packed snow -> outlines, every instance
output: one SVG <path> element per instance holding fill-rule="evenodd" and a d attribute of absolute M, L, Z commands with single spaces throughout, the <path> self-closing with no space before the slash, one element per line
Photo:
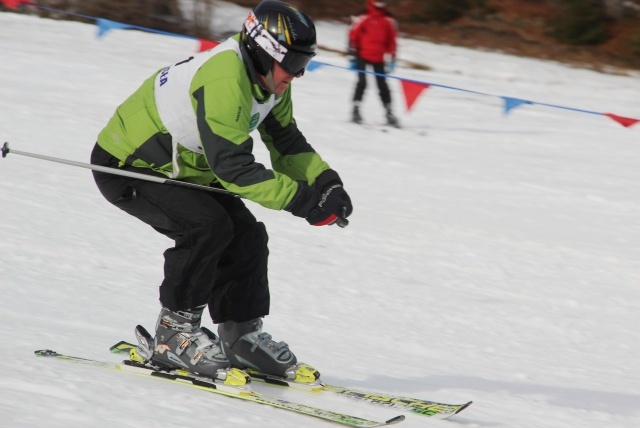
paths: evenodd
<path fill-rule="evenodd" d="M 475 401 L 471 407 L 445 422 L 410 414 L 399 426 L 545 428 L 550 427 L 627 428 L 640 426 L 640 127 L 625 128 L 606 117 L 536 105 L 519 107 L 504 117 L 501 98 L 436 87 L 426 90 L 407 113 L 398 80 L 391 80 L 395 109 L 406 129 L 384 131 L 378 126 L 364 128 L 348 122 L 356 74 L 340 67 L 323 67 L 294 81 L 295 117 L 308 140 L 341 175 L 355 206 L 348 228 L 314 227 L 291 215 L 247 203 L 270 231 L 271 314 L 265 318 L 265 331 L 289 343 L 300 359 L 319 368 L 326 382 L 452 403 Z M 132 341 L 136 323 L 153 329 L 159 310 L 158 291 L 168 239 L 107 203 L 97 190 L 89 170 L 9 153 L 0 163 L 0 310 L 4 336 L 0 366 L 0 424 L 4 427 L 319 427 L 332 425 L 321 420 L 211 394 L 186 386 L 34 357 L 33 350 L 46 348 L 83 357 L 119 362 L 107 349 L 121 339 Z M 155 70 L 193 54 L 198 48 L 195 40 L 135 31 L 113 31 L 98 40 L 95 26 L 0 12 L 0 143 L 7 141 L 13 150 L 87 162 L 97 135 L 118 105 Z M 639 118 L 640 114 L 640 74 L 611 75 L 543 61 L 401 39 L 397 76 L 469 90 Z M 379 421 L 403 413 L 331 397 L 260 388 L 275 395 Z M 343 50 L 346 26 L 319 22 L 319 45 Z M 363 113 L 369 124 L 383 123 L 383 111 L 370 76 Z M 218 9 L 217 25 L 238 29 L 247 9 L 229 5 Z M 324 49 L 316 59 L 343 67 L 347 60 Z M 403 68 L 403 60 L 425 64 L 430 71 Z M 267 164 L 266 150 L 256 141 L 256 157 Z"/>

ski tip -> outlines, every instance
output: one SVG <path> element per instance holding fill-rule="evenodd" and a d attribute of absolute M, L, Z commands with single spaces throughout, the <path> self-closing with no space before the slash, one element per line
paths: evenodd
<path fill-rule="evenodd" d="M 57 355 L 57 352 L 48 349 L 44 349 L 42 350 L 38 350 L 34 351 L 34 354 L 37 356 L 53 356 Z"/>
<path fill-rule="evenodd" d="M 455 413 L 456 414 L 460 413 L 462 411 L 468 407 L 474 402 L 472 401 L 470 401 L 460 407 Z"/>
<path fill-rule="evenodd" d="M 396 424 L 405 420 L 405 415 L 400 415 L 386 421 L 384 425 L 391 425 Z"/>

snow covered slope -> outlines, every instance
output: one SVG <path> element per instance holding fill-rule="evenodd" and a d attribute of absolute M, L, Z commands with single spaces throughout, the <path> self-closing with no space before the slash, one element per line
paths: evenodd
<path fill-rule="evenodd" d="M 348 121 L 355 74 L 326 66 L 294 82 L 295 112 L 299 125 L 311 143 L 341 175 L 356 207 L 349 228 L 314 228 L 285 212 L 273 212 L 249 203 L 270 232 L 272 309 L 264 327 L 278 340 L 286 340 L 301 359 L 318 367 L 328 382 L 450 402 L 473 400 L 474 405 L 450 421 L 433 421 L 410 415 L 400 426 L 631 428 L 640 424 L 640 126 L 627 129 L 604 117 L 526 105 L 503 117 L 500 99 L 437 88 L 426 90 L 410 114 L 403 111 L 398 81 L 391 82 L 396 108 L 407 130 L 384 132 L 357 127 Z M 157 289 L 162 277 L 162 252 L 172 243 L 141 223 L 112 207 L 100 196 L 87 170 L 9 154 L 0 164 L 0 318 L 4 327 L 0 363 L 0 424 L 4 427 L 258 427 L 321 427 L 324 422 L 151 380 L 35 359 L 33 350 L 47 348 L 84 357 L 118 361 L 107 349 L 121 339 L 133 340 L 133 328 L 138 322 L 152 329 L 158 313 Z M 19 150 L 87 162 L 94 139 L 118 105 L 156 69 L 194 53 L 194 41 L 132 31 L 113 31 L 99 42 L 95 26 L 0 13 L 0 140 Z M 433 71 L 398 69 L 396 75 L 489 93 L 640 117 L 640 76 L 611 76 L 540 61 L 406 40 L 400 41 L 400 57 L 426 63 Z M 317 403 L 365 417 L 386 418 L 398 413 L 328 398 Z M 346 29 L 336 24 L 320 23 L 319 44 L 343 48 Z M 383 121 L 375 86 L 371 80 L 363 112 L 370 123 Z M 236 29 L 246 11 L 234 8 L 224 20 Z M 319 61 L 345 66 L 343 57 L 322 51 Z M 314 397 L 284 393 L 292 399 L 317 401 Z M 265 152 L 256 141 L 257 157 L 266 162 Z"/>

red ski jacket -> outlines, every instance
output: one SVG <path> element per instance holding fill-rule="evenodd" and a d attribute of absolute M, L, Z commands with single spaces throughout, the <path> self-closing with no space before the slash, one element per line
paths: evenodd
<path fill-rule="evenodd" d="M 395 58 L 396 52 L 397 23 L 386 10 L 377 8 L 373 4 L 373 0 L 367 2 L 367 9 L 366 13 L 359 15 L 354 21 L 349 31 L 349 44 L 359 57 L 370 63 L 380 63 L 384 62 L 384 55 L 389 54 Z"/>

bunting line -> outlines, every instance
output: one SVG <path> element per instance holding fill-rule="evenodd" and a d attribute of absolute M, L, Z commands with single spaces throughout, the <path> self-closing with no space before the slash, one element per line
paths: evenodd
<path fill-rule="evenodd" d="M 200 40 L 192 36 L 175 33 L 159 30 L 149 28 L 130 24 L 126 24 L 101 18 L 90 18 L 96 20 L 99 28 L 98 33 L 99 38 L 103 37 L 107 32 L 113 29 L 135 29 L 143 31 L 150 32 L 158 34 L 171 36 L 190 39 L 195 40 Z"/>
<path fill-rule="evenodd" d="M 414 80 L 392 75 L 364 70 L 355 70 L 351 68 L 313 60 L 307 67 L 308 72 L 313 72 L 325 66 L 336 68 L 399 80 L 403 93 L 407 112 L 411 111 L 420 95 L 427 89 L 434 87 L 479 95 L 497 97 L 503 100 L 503 113 L 506 117 L 511 111 L 525 105 L 537 105 L 546 107 L 566 110 L 580 113 L 605 116 L 625 127 L 629 128 L 639 123 L 640 119 L 621 116 L 613 113 L 600 112 L 518 98 L 492 94 L 430 82 Z M 102 39 L 109 31 L 119 29 L 132 29 L 159 34 L 196 40 L 200 43 L 197 51 L 202 52 L 213 48 L 218 45 L 218 41 L 202 39 L 191 36 L 113 21 L 107 19 L 78 14 L 40 5 L 28 0 L 0 0 L 0 3 L 13 11 L 23 5 L 28 6 L 95 21 L 98 28 L 97 35 L 98 39 Z"/>
<path fill-rule="evenodd" d="M 617 122 L 625 127 L 630 127 L 640 122 L 640 119 L 631 118 L 617 115 L 612 113 L 606 113 L 565 106 L 540 102 L 512 97 L 503 96 L 477 91 L 425 81 L 414 80 L 392 75 L 363 70 L 354 70 L 349 67 L 342 66 L 316 61 L 317 63 L 314 70 L 323 66 L 327 66 L 342 69 L 394 79 L 401 81 L 405 97 L 415 98 L 420 93 L 416 94 L 410 91 L 421 91 L 427 87 L 435 87 L 469 93 L 479 95 L 497 97 L 503 99 L 504 105 L 504 115 L 508 114 L 512 110 L 523 105 L 538 105 L 547 107 L 567 110 L 582 113 L 605 116 Z M 414 100 L 407 102 L 407 109 L 409 112 Z M 409 92 L 406 91 L 409 87 Z"/>

